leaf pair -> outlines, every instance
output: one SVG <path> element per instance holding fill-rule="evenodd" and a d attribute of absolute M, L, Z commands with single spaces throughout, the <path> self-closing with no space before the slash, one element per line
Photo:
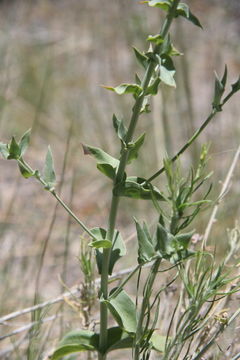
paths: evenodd
<path fill-rule="evenodd" d="M 6 144 L 0 143 L 0 152 L 5 159 L 13 159 L 17 160 L 21 158 L 24 154 L 29 144 L 30 140 L 31 129 L 28 130 L 28 131 L 24 133 L 19 142 L 16 141 L 14 135 L 12 138 L 10 143 Z"/>
<path fill-rule="evenodd" d="M 188 5 L 184 3 L 179 3 L 175 12 L 175 17 L 181 16 L 183 17 L 194 24 L 195 25 L 202 28 L 202 26 L 200 22 L 196 16 L 191 12 Z M 171 0 L 160 1 L 158 0 L 147 0 L 149 1 L 144 1 L 144 3 L 149 3 L 147 4 L 151 7 L 156 7 L 167 12 L 169 11 L 173 4 L 173 1 Z"/>
<path fill-rule="evenodd" d="M 94 228 L 90 230 L 93 235 L 94 235 L 97 240 L 89 244 L 94 247 L 95 247 L 96 251 L 96 258 L 98 269 L 99 274 L 101 274 L 102 270 L 102 264 L 104 260 L 103 256 L 103 252 L 102 249 L 105 248 L 111 248 L 111 251 L 108 274 L 111 275 L 115 264 L 120 258 L 126 254 L 126 248 L 123 240 L 121 235 L 119 231 L 115 230 L 112 243 L 106 239 L 107 233 L 106 229 L 100 228 Z"/>

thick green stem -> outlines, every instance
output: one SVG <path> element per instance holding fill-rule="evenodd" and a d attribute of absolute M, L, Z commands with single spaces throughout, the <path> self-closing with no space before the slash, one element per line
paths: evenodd
<path fill-rule="evenodd" d="M 154 61 L 150 61 L 141 84 L 143 90 L 141 95 L 136 100 L 125 140 L 127 147 L 123 150 L 114 183 L 114 187 L 123 181 L 129 153 L 128 145 L 132 140 L 133 136 L 142 107 L 144 98 L 155 67 Z M 100 349 L 99 356 L 99 360 L 105 360 L 106 356 L 104 353 L 107 346 L 107 337 L 108 315 L 106 304 L 102 302 L 100 304 L 100 341 L 99 345 Z M 106 248 L 103 253 L 103 261 L 101 279 L 100 295 L 105 299 L 108 297 L 108 273 L 111 250 Z M 114 232 L 118 208 L 119 202 L 119 197 L 114 194 L 113 193 L 108 224 L 107 239 L 112 241 Z M 175 0 L 167 16 L 160 33 L 161 37 L 165 38 L 172 22 L 175 12 L 180 0 Z M 154 50 L 155 54 L 160 53 L 161 45 L 157 45 Z"/>

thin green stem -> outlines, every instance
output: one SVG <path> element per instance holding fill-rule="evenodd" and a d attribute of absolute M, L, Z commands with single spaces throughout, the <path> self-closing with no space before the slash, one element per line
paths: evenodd
<path fill-rule="evenodd" d="M 171 159 L 171 163 L 172 162 L 176 161 L 179 157 L 181 155 L 187 150 L 202 132 L 206 127 L 219 111 L 215 108 L 213 108 L 211 113 L 210 114 L 200 127 L 196 131 L 193 135 L 184 145 L 177 153 L 178 154 L 174 155 Z M 163 167 L 155 173 L 149 178 L 148 177 L 147 182 L 151 182 L 165 171 L 165 167 Z M 223 100 L 221 106 L 222 106 L 234 95 L 235 91 L 231 91 Z"/>
<path fill-rule="evenodd" d="M 72 211 L 56 193 L 54 188 L 50 189 L 49 190 L 49 191 L 62 206 L 68 213 L 82 228 L 93 240 L 98 240 L 86 226 Z M 46 189 L 48 185 L 44 180 L 39 173 L 33 170 L 26 162 L 21 159 L 17 159 L 18 163 L 29 172 L 31 173 L 33 177 L 35 177 Z"/>
<path fill-rule="evenodd" d="M 150 61 L 147 68 L 141 84 L 143 90 L 141 95 L 136 100 L 126 136 L 126 147 L 122 152 L 118 169 L 114 182 L 114 187 L 123 181 L 129 153 L 128 145 L 132 140 L 133 136 L 141 111 L 145 95 L 155 67 L 154 61 Z M 99 356 L 99 360 L 106 360 L 106 355 L 104 354 L 107 344 L 107 337 L 108 315 L 106 303 L 100 302 L 100 338 L 99 345 L 100 349 Z M 108 295 L 108 273 L 111 250 L 109 249 L 104 249 L 103 254 L 103 259 L 100 290 L 100 295 L 106 299 Z M 109 219 L 108 224 L 107 239 L 112 241 L 115 227 L 119 201 L 119 197 L 113 194 L 111 204 Z M 173 4 L 168 13 L 160 33 L 161 37 L 165 38 L 173 20 L 175 12 L 180 0 L 174 0 Z M 159 53 L 162 45 L 157 45 L 154 50 L 154 53 Z"/>

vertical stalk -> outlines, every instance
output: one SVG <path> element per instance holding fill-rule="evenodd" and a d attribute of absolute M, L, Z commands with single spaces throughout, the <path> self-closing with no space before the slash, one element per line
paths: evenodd
<path fill-rule="evenodd" d="M 141 84 L 143 90 L 141 95 L 136 100 L 125 140 L 127 145 L 131 142 L 138 121 L 146 91 L 151 79 L 155 66 L 154 62 L 150 61 Z M 105 350 L 107 346 L 107 337 L 108 315 L 106 303 L 100 302 L 100 335 L 99 346 L 100 350 L 98 360 L 105 360 L 106 358 Z M 108 272 L 111 249 L 104 249 L 100 289 L 100 295 L 106 300 L 108 296 Z M 108 223 L 107 239 L 113 242 L 113 237 L 116 221 L 119 202 L 119 196 L 113 194 L 112 197 L 111 205 Z M 117 173 L 114 181 L 113 188 L 118 184 L 122 182 L 124 178 L 125 168 L 126 168 L 129 151 L 128 146 L 122 152 Z M 172 22 L 175 12 L 180 0 L 174 0 L 171 8 L 170 8 L 160 33 L 161 37 L 165 38 Z M 159 53 L 162 45 L 157 45 L 154 50 L 154 53 Z"/>
<path fill-rule="evenodd" d="M 158 258 L 154 263 L 152 266 L 150 273 L 148 277 L 141 307 L 140 314 L 138 321 L 136 334 L 135 343 L 134 356 L 134 360 L 138 360 L 140 355 L 141 346 L 140 342 L 143 334 L 143 323 L 145 315 L 149 302 L 149 298 L 150 298 L 153 286 L 161 261 L 162 260 Z"/>

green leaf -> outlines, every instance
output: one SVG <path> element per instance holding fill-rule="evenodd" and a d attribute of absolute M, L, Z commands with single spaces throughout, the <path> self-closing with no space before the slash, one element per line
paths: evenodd
<path fill-rule="evenodd" d="M 137 230 L 138 246 L 138 262 L 139 264 L 143 264 L 152 260 L 156 253 L 152 242 L 152 239 L 147 228 L 145 222 L 142 228 L 135 218 L 136 230 Z"/>
<path fill-rule="evenodd" d="M 21 155 L 20 147 L 19 146 L 15 139 L 15 137 L 12 137 L 11 141 L 9 145 L 9 152 L 8 159 L 14 159 L 18 160 Z"/>
<path fill-rule="evenodd" d="M 160 1 L 158 0 L 150 0 L 148 1 L 144 1 L 146 4 L 147 2 L 150 7 L 157 7 L 165 11 L 168 11 L 172 4 L 171 0 Z"/>
<path fill-rule="evenodd" d="M 174 78 L 175 72 L 175 68 L 171 59 L 169 56 L 165 56 L 161 58 L 160 71 L 160 79 L 167 85 L 172 87 L 176 87 L 176 84 Z"/>
<path fill-rule="evenodd" d="M 110 352 L 115 350 L 122 349 L 132 348 L 133 344 L 133 338 L 134 337 L 130 336 L 119 327 L 113 327 L 108 329 L 108 341 L 106 353 Z"/>
<path fill-rule="evenodd" d="M 103 174 L 107 176 L 113 180 L 115 176 L 117 168 L 119 164 L 119 160 L 111 156 L 101 149 L 96 147 L 94 147 L 87 145 L 83 145 L 84 154 L 86 155 L 87 154 L 91 155 L 96 159 L 97 163 L 97 167 Z"/>
<path fill-rule="evenodd" d="M 235 83 L 232 84 L 232 90 L 234 93 L 240 90 L 240 75 L 238 79 Z"/>
<path fill-rule="evenodd" d="M 196 16 L 191 12 L 188 5 L 184 3 L 180 3 L 177 8 L 177 17 L 178 15 L 182 16 L 191 22 L 195 25 L 201 28 L 202 28 L 202 26 L 200 22 Z"/>
<path fill-rule="evenodd" d="M 102 248 L 111 248 L 112 246 L 112 242 L 108 240 L 96 240 L 98 241 L 94 241 L 89 244 L 89 246 L 93 247 L 97 249 Z"/>
<path fill-rule="evenodd" d="M 43 174 L 43 180 L 47 183 L 50 188 L 54 186 L 56 182 L 56 177 L 54 167 L 53 157 L 52 153 L 51 148 L 52 147 L 48 146 L 48 150 L 46 155 L 44 167 Z"/>
<path fill-rule="evenodd" d="M 111 293 L 113 293 L 115 289 L 114 288 L 110 294 L 109 300 L 104 301 L 107 305 L 109 309 L 119 326 L 129 333 L 135 333 L 137 324 L 137 316 L 136 307 L 134 303 L 127 293 L 123 290 L 122 290 L 115 296 L 111 297 Z"/>
<path fill-rule="evenodd" d="M 18 163 L 19 169 L 21 173 L 24 178 L 29 178 L 35 175 L 33 174 L 35 173 L 28 171 L 30 170 L 27 170 L 19 161 Z"/>
<path fill-rule="evenodd" d="M 159 77 L 157 77 L 150 86 L 149 85 L 146 91 L 146 95 L 156 95 L 158 91 L 158 89 L 160 82 L 161 81 Z"/>
<path fill-rule="evenodd" d="M 146 69 L 148 62 L 148 58 L 141 52 L 137 49 L 138 48 L 133 47 L 134 53 L 136 57 L 136 58 L 141 66 L 143 66 L 144 69 Z"/>
<path fill-rule="evenodd" d="M 127 128 L 125 127 L 122 119 L 120 120 L 117 118 L 115 114 L 113 114 L 113 118 L 112 119 L 114 128 L 117 134 L 117 135 L 122 142 L 124 142 L 127 132 Z"/>
<path fill-rule="evenodd" d="M 23 156 L 29 145 L 31 132 L 31 129 L 29 129 L 29 130 L 25 132 L 20 140 L 19 144 L 21 156 Z"/>
<path fill-rule="evenodd" d="M 155 34 L 157 35 L 149 35 L 147 39 L 147 41 L 154 43 L 154 44 L 159 45 L 163 43 L 164 42 L 164 38 L 161 38 L 163 37 L 159 34 Z"/>
<path fill-rule="evenodd" d="M 163 336 L 155 332 L 152 336 L 151 338 L 151 342 L 154 349 L 155 350 L 159 352 L 164 352 L 165 350 L 165 349 L 167 338 L 166 336 Z"/>
<path fill-rule="evenodd" d="M 165 39 L 161 47 L 161 50 L 160 55 L 171 56 L 177 56 L 182 55 L 173 45 L 170 38 L 170 37 L 169 33 L 168 35 Z"/>
<path fill-rule="evenodd" d="M 214 98 L 212 104 L 213 108 L 214 108 L 218 111 L 222 111 L 222 107 L 221 100 L 225 90 L 225 86 L 227 77 L 227 67 L 225 67 L 223 78 L 220 80 L 216 72 L 215 73 L 215 83 Z"/>
<path fill-rule="evenodd" d="M 114 192 L 117 196 L 123 196 L 133 198 L 135 199 L 150 200 L 152 199 L 152 194 L 155 196 L 156 200 L 164 200 L 164 199 L 159 189 L 156 187 L 146 183 L 146 179 L 140 177 L 130 176 L 132 177 L 127 177 L 126 181 L 122 184 L 115 185 Z"/>
<path fill-rule="evenodd" d="M 97 351 L 98 349 L 99 335 L 91 331 L 87 330 L 81 330 L 77 331 L 72 331 L 65 335 L 64 337 L 60 342 L 53 354 L 50 358 L 52 360 L 57 360 L 69 354 L 76 353 L 74 352 L 89 351 Z"/>
<path fill-rule="evenodd" d="M 131 93 L 135 95 L 135 96 L 139 96 L 142 92 L 142 87 L 137 84 L 129 84 L 123 83 L 116 87 L 103 86 L 107 89 L 113 91 L 119 95 L 127 94 Z"/>
<path fill-rule="evenodd" d="M 4 159 L 8 159 L 9 153 L 8 147 L 7 144 L 1 143 L 0 141 L 0 152 Z"/>
<path fill-rule="evenodd" d="M 120 258 L 126 254 L 126 248 L 123 240 L 121 234 L 116 230 L 115 229 L 114 233 L 111 252 L 110 256 L 109 269 L 109 275 L 111 275 L 115 264 Z M 105 229 L 96 227 L 98 228 L 94 228 L 90 230 L 96 238 L 100 241 L 104 239 L 105 241 L 107 232 Z M 101 274 L 102 267 L 103 257 L 102 251 L 97 249 L 96 252 L 96 258 L 99 274 Z"/>
<path fill-rule="evenodd" d="M 173 245 L 174 241 L 174 236 L 167 231 L 159 222 L 157 226 L 156 239 L 156 250 L 158 250 L 164 259 L 165 258 L 169 258 L 175 251 L 175 249 Z"/>
<path fill-rule="evenodd" d="M 191 239 L 195 232 L 194 230 L 188 233 L 179 234 L 175 236 L 175 238 L 177 241 L 178 242 L 182 245 L 184 249 L 187 249 L 189 245 L 189 243 Z"/>
<path fill-rule="evenodd" d="M 128 164 L 129 164 L 138 157 L 138 152 L 141 146 L 143 145 L 145 137 L 145 133 L 143 133 L 135 142 L 130 145 L 130 144 L 127 145 L 131 147 L 130 148 L 128 156 Z"/>

